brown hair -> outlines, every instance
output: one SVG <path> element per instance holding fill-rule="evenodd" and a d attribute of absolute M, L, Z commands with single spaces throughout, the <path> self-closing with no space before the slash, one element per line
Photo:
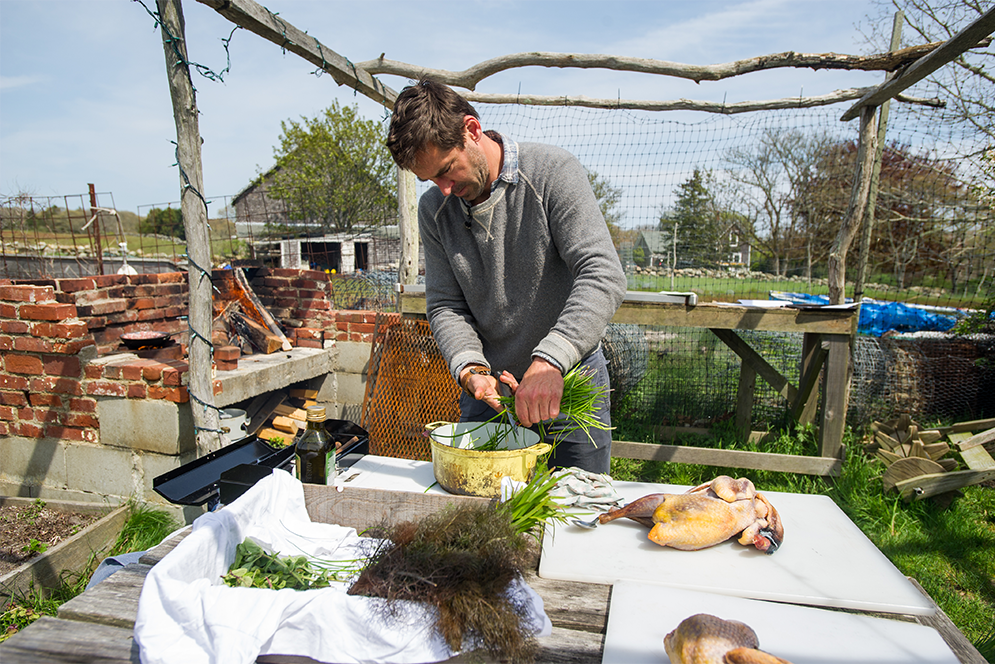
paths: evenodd
<path fill-rule="evenodd" d="M 447 86 L 429 79 L 423 79 L 414 85 L 405 87 L 396 99 L 391 120 L 386 144 L 397 164 L 402 168 L 409 169 L 414 165 L 417 154 L 430 143 L 444 151 L 464 146 L 464 116 L 469 115 L 479 119 L 478 113 L 468 102 Z"/>

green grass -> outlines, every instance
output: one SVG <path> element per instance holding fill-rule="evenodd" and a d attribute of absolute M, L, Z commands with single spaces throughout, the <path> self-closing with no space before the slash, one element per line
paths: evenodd
<path fill-rule="evenodd" d="M 83 592 L 100 561 L 93 555 L 86 565 L 80 570 L 65 570 L 61 572 L 59 587 L 51 589 L 34 588 L 33 584 L 27 592 L 13 596 L 0 613 L 0 643 L 44 615 L 56 616 L 60 606 Z M 116 541 L 109 552 L 108 557 L 134 551 L 143 551 L 152 548 L 180 526 L 168 513 L 143 504 L 131 504 L 129 516 Z"/>
<path fill-rule="evenodd" d="M 91 239 L 85 232 L 69 233 L 42 229 L 38 230 L 15 231 L 10 240 L 32 246 L 41 241 L 49 245 L 49 252 L 58 255 L 72 255 L 75 248 L 90 248 Z M 186 252 L 187 242 L 179 238 L 170 238 L 163 236 L 144 235 L 126 230 L 124 237 L 128 250 L 146 256 L 154 254 L 180 257 Z M 212 219 L 210 233 L 212 250 L 216 259 L 233 255 L 247 255 L 248 250 L 244 239 L 232 238 L 236 231 L 233 223 L 223 219 Z M 101 244 L 103 251 L 109 255 L 118 255 L 120 237 L 115 228 L 112 233 L 109 226 L 101 235 Z"/>
<path fill-rule="evenodd" d="M 750 478 L 761 490 L 828 495 L 902 573 L 917 580 L 940 607 L 988 661 L 995 661 L 995 492 L 989 487 L 973 486 L 962 489 L 962 494 L 945 510 L 930 500 L 906 503 L 895 494 L 884 494 L 880 478 L 884 468 L 880 461 L 865 458 L 849 429 L 843 441 L 849 451 L 841 476 L 834 479 L 765 471 L 758 471 L 612 458 L 611 476 L 617 480 L 690 485 L 702 484 L 721 474 Z M 694 445 L 724 447 L 790 454 L 815 454 L 817 448 L 812 428 L 785 434 L 762 446 L 736 444 L 731 429 L 715 426 L 716 439 L 695 438 Z M 615 439 L 652 442 L 649 435 L 630 430 L 616 433 Z"/>
<path fill-rule="evenodd" d="M 803 281 L 742 279 L 730 277 L 697 277 L 675 276 L 672 284 L 669 276 L 655 276 L 632 274 L 629 278 L 628 289 L 653 292 L 662 291 L 688 292 L 693 291 L 699 294 L 699 302 L 718 301 L 734 302 L 741 299 L 768 299 L 769 291 L 790 292 L 802 292 L 819 295 L 828 295 L 828 287 L 814 281 L 810 284 Z M 928 296 L 914 292 L 908 287 L 899 290 L 886 275 L 875 275 L 869 278 L 869 282 L 891 286 L 887 291 L 866 287 L 863 296 L 875 299 L 913 302 L 943 306 L 981 307 L 982 297 L 977 294 L 977 283 L 959 285 L 956 292 L 951 292 L 949 284 L 939 279 L 926 279 L 920 286 L 946 290 L 942 296 Z M 852 297 L 853 283 L 847 283 L 846 296 Z"/>
<path fill-rule="evenodd" d="M 131 504 L 129 516 L 108 556 L 113 556 L 136 551 L 145 551 L 156 546 L 167 536 L 176 530 L 180 525 L 169 513 L 146 504 Z"/>

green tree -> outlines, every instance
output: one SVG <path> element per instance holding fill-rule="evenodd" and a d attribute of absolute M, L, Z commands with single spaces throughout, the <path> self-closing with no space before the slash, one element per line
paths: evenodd
<path fill-rule="evenodd" d="M 349 232 L 380 225 L 396 217 L 396 182 L 393 162 L 385 146 L 386 132 L 383 123 L 361 119 L 357 107 L 342 107 L 336 101 L 316 118 L 302 118 L 302 122 L 288 121 L 281 123 L 282 133 L 279 146 L 274 149 L 277 164 L 268 192 L 269 197 L 285 202 L 290 220 L 299 224 L 316 225 L 324 232 Z"/>
<path fill-rule="evenodd" d="M 722 225 L 723 217 L 710 190 L 712 174 L 696 168 L 691 176 L 675 190 L 676 199 L 672 208 L 661 215 L 659 226 L 660 231 L 677 232 L 676 252 L 677 256 L 677 266 L 689 263 L 696 265 L 708 265 L 727 259 L 727 255 L 717 253 L 724 229 Z"/>
<path fill-rule="evenodd" d="M 181 209 L 168 207 L 164 209 L 152 208 L 144 219 L 139 224 L 139 233 L 151 235 L 165 235 L 185 240 L 185 231 Z"/>
<path fill-rule="evenodd" d="M 620 207 L 622 192 L 621 188 L 616 188 L 594 171 L 588 171 L 588 175 L 591 186 L 609 230 L 615 247 L 619 247 L 622 240 L 623 231 L 620 226 L 620 222 L 625 213 Z"/>

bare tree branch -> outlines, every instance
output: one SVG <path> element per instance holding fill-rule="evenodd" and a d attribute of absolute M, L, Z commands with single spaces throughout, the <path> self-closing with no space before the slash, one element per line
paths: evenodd
<path fill-rule="evenodd" d="M 382 55 L 376 59 L 355 64 L 371 74 L 390 74 L 414 79 L 429 77 L 446 84 L 473 90 L 481 80 L 508 69 L 530 66 L 557 68 L 604 69 L 664 75 L 696 81 L 715 81 L 752 72 L 780 68 L 794 68 L 893 71 L 926 55 L 944 43 L 935 42 L 886 53 L 864 56 L 831 53 L 819 54 L 808 54 L 789 51 L 714 65 L 696 65 L 649 59 L 597 54 L 534 52 L 510 54 L 490 59 L 458 72 L 424 67 L 387 59 Z"/>
<path fill-rule="evenodd" d="M 516 104 L 546 106 L 573 106 L 593 108 L 628 109 L 654 111 L 672 111 L 685 110 L 702 111 L 720 114 L 732 114 L 763 110 L 818 107 L 860 98 L 874 88 L 853 88 L 834 92 L 826 95 L 809 97 L 795 97 L 776 100 L 735 102 L 731 104 L 683 99 L 663 101 L 594 98 L 564 95 L 560 96 L 476 93 L 472 92 L 462 93 L 463 97 L 472 102 L 499 104 Z M 901 95 L 898 101 L 941 108 L 946 104 L 938 99 L 919 98 Z"/>

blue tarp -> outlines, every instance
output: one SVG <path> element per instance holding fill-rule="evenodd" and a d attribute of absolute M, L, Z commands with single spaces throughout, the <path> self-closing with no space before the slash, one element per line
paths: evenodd
<path fill-rule="evenodd" d="M 894 302 L 865 299 L 861 302 L 857 333 L 878 336 L 893 330 L 900 333 L 923 331 L 949 331 L 959 319 L 955 314 L 947 315 L 928 311 L 920 307 Z M 825 305 L 829 303 L 828 296 L 799 293 L 771 293 L 771 300 L 786 300 L 800 304 Z"/>

